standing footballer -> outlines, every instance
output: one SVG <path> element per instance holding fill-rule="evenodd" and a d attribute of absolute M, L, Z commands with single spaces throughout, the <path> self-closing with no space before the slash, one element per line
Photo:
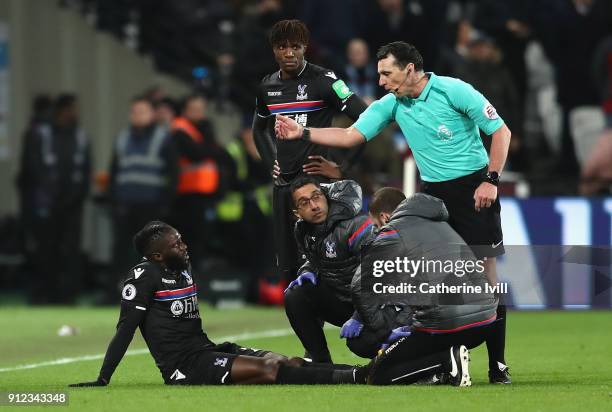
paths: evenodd
<path fill-rule="evenodd" d="M 355 122 L 367 106 L 359 97 L 352 93 L 346 85 L 333 71 L 308 63 L 304 57 L 309 41 L 309 30 L 300 20 L 284 20 L 276 23 L 271 30 L 269 38 L 279 70 L 263 78 L 259 88 L 253 126 L 254 139 L 258 150 L 270 170 L 275 170 L 275 183 L 273 195 L 274 227 L 279 274 L 286 279 L 294 278 L 299 267 L 297 250 L 293 232 L 293 204 L 289 186 L 298 176 L 311 175 L 324 184 L 342 177 L 342 173 L 358 155 L 361 149 L 331 152 L 330 148 L 307 141 L 275 140 L 273 131 L 275 115 L 281 114 L 291 118 L 302 127 L 329 127 L 335 114 L 344 113 Z"/>
<path fill-rule="evenodd" d="M 472 248 L 479 259 L 485 259 L 485 268 L 490 284 L 497 284 L 496 257 L 504 253 L 497 185 L 507 157 L 511 133 L 490 102 L 470 85 L 458 79 L 423 71 L 423 58 L 415 47 L 399 40 L 383 46 L 377 52 L 379 84 L 390 93 L 372 104 L 351 127 L 344 129 L 339 128 L 311 129 L 285 116 L 278 115 L 275 130 L 277 138 L 285 140 L 299 139 L 303 141 L 338 147 L 350 147 L 372 139 L 393 120 L 398 123 L 412 150 L 424 184 L 423 191 L 443 200 L 450 214 L 449 223 Z M 497 320 L 487 341 L 489 357 L 489 379 L 491 383 L 512 383 L 504 360 L 506 311 L 505 305 L 498 305 Z M 489 156 L 486 151 L 479 134 L 479 129 L 493 137 Z"/>

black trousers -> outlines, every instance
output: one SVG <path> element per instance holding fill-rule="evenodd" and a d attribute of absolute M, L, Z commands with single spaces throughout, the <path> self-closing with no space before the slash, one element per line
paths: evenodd
<path fill-rule="evenodd" d="M 30 302 L 35 304 L 56 303 L 70 304 L 74 303 L 83 283 L 83 263 L 81 251 L 82 207 L 68 209 L 59 209 L 47 216 L 31 215 L 26 216 L 25 223 L 26 240 L 28 259 L 32 264 L 32 271 L 28 286 Z"/>
<path fill-rule="evenodd" d="M 293 329 L 314 362 L 331 363 L 331 358 L 323 330 L 323 321 L 340 327 L 352 316 L 354 309 L 351 303 L 340 301 L 332 289 L 320 281 L 317 285 L 306 283 L 301 286 L 297 286 L 285 293 L 285 311 Z"/>
<path fill-rule="evenodd" d="M 294 228 L 296 219 L 292 211 L 294 207 L 289 186 L 274 186 L 273 191 L 273 228 L 275 248 L 275 255 L 276 273 L 279 279 L 291 280 L 295 278 L 297 271 L 303 260 L 299 256 L 294 234 Z"/>
<path fill-rule="evenodd" d="M 486 325 L 457 332 L 442 334 L 432 334 L 414 331 L 411 336 L 402 338 L 393 344 L 370 364 L 370 370 L 369 374 L 371 383 L 383 385 L 390 384 L 409 384 L 436 373 L 451 371 L 450 354 L 451 347 L 464 345 L 469 349 L 479 346 L 487 339 L 492 329 L 492 325 Z"/>
<path fill-rule="evenodd" d="M 358 356 L 364 358 L 371 359 L 377 356 L 379 350 L 383 342 L 379 341 L 376 332 L 370 328 L 364 327 L 359 336 L 355 338 L 349 338 L 346 340 L 346 344 L 350 351 Z"/>
<path fill-rule="evenodd" d="M 244 197 L 243 204 L 243 213 L 240 220 L 230 222 L 219 220 L 215 221 L 215 236 L 222 244 L 222 251 L 215 256 L 223 256 L 228 262 L 249 274 L 247 290 L 247 302 L 257 303 L 259 288 L 259 279 L 270 276 L 274 271 L 273 258 L 274 249 L 273 242 L 273 235 L 270 229 L 272 222 L 271 216 L 263 213 L 255 200 Z"/>

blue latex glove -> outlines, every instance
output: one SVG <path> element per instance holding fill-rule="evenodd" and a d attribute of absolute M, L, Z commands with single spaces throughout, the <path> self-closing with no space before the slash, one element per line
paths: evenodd
<path fill-rule="evenodd" d="M 340 333 L 340 338 L 354 338 L 359 336 L 363 329 L 363 325 L 358 319 L 351 318 L 345 322 L 342 327 Z"/>
<path fill-rule="evenodd" d="M 388 337 L 386 341 L 386 343 L 381 346 L 381 350 L 386 350 L 389 346 L 389 345 L 403 337 L 406 337 L 411 335 L 411 330 L 410 326 L 402 326 L 392 330 Z"/>
<path fill-rule="evenodd" d="M 403 337 L 406 337 L 411 335 L 411 330 L 410 326 L 402 326 L 397 328 L 393 329 L 388 337 L 386 343 L 390 344 L 394 342 Z"/>
<path fill-rule="evenodd" d="M 303 273 L 296 278 L 296 279 L 289 283 L 288 287 L 285 289 L 284 293 L 287 293 L 288 290 L 291 289 L 297 285 L 298 286 L 302 286 L 305 281 L 307 281 L 315 285 L 317 284 L 317 282 L 315 274 L 311 272 L 303 272 Z"/>

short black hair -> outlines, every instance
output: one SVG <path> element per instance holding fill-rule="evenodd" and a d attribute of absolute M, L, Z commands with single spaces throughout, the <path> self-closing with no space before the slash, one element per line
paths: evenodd
<path fill-rule="evenodd" d="M 48 121 L 53 113 L 53 101 L 51 97 L 47 94 L 39 94 L 35 96 L 32 102 L 32 106 L 31 121 L 33 122 Z"/>
<path fill-rule="evenodd" d="M 300 176 L 293 181 L 290 186 L 290 192 L 293 197 L 294 192 L 306 185 L 311 184 L 315 185 L 316 187 L 320 189 L 320 184 L 317 180 L 312 177 L 308 176 Z"/>
<path fill-rule="evenodd" d="M 162 221 L 151 221 L 144 226 L 141 230 L 134 235 L 133 242 L 135 249 L 140 256 L 146 257 L 153 253 L 155 248 L 155 243 L 161 239 L 167 234 L 175 230 L 173 227 Z"/>
<path fill-rule="evenodd" d="M 32 111 L 35 113 L 40 113 L 49 110 L 52 106 L 53 102 L 51 97 L 47 94 L 39 94 L 34 97 L 32 104 Z"/>
<path fill-rule="evenodd" d="M 375 216 L 381 213 L 392 213 L 397 207 L 406 197 L 402 191 L 396 188 L 390 187 L 383 187 L 374 193 L 369 204 L 369 212 Z"/>
<path fill-rule="evenodd" d="M 411 44 L 401 41 L 394 41 L 396 42 L 389 43 L 380 47 L 377 53 L 377 60 L 381 60 L 391 55 L 395 57 L 397 64 L 401 69 L 405 68 L 408 63 L 413 63 L 416 71 L 420 71 L 423 70 L 423 60 L 422 56 L 416 48 L 416 47 Z"/>
<path fill-rule="evenodd" d="M 142 102 L 147 103 L 153 107 L 154 107 L 154 102 L 148 97 L 144 95 L 136 95 L 138 96 L 134 96 L 131 100 L 131 105 L 133 105 L 137 103 L 141 103 Z"/>
<path fill-rule="evenodd" d="M 269 37 L 269 41 L 272 47 L 283 44 L 293 44 L 295 43 L 304 45 L 308 45 L 310 36 L 310 32 L 306 26 L 302 21 L 295 19 L 289 20 L 282 20 L 275 23 L 270 32 Z"/>
<path fill-rule="evenodd" d="M 58 114 L 62 112 L 67 109 L 73 108 L 77 102 L 77 97 L 75 94 L 67 93 L 62 93 L 55 99 L 53 107 L 55 114 Z"/>

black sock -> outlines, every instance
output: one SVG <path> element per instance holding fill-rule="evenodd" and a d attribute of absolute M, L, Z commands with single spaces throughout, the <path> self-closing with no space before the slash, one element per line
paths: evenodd
<path fill-rule="evenodd" d="M 386 361 L 382 358 L 374 361 L 371 365 L 370 370 L 369 383 L 377 385 L 411 384 L 437 373 L 450 371 L 450 354 L 449 349 L 430 355 L 400 363 L 393 363 Z"/>
<path fill-rule="evenodd" d="M 336 371 L 332 369 L 327 369 L 308 367 L 309 368 L 299 367 L 294 367 L 281 364 L 280 363 L 276 379 L 276 384 L 305 384 L 309 385 L 314 384 L 323 384 L 346 383 L 344 382 L 338 382 L 339 379 L 346 378 L 343 376 L 337 376 L 337 372 L 346 372 L 344 371 Z"/>
<path fill-rule="evenodd" d="M 333 370 L 335 372 L 332 376 L 333 383 L 342 384 L 366 384 L 367 370 L 361 380 L 359 373 L 357 371 L 362 368 L 351 365 L 344 364 L 322 363 L 304 361 L 303 366 L 301 367 Z"/>
<path fill-rule="evenodd" d="M 353 370 L 356 366 L 343 364 L 326 363 L 312 362 L 304 361 L 303 367 L 308 367 L 325 369 L 342 370 Z"/>
<path fill-rule="evenodd" d="M 354 376 L 355 384 L 367 384 L 368 375 L 369 375 L 370 368 L 371 362 L 370 364 L 365 366 L 359 367 L 355 369 L 355 374 Z"/>
<path fill-rule="evenodd" d="M 332 359 L 330 354 L 328 350 L 325 352 L 311 354 L 313 362 L 316 363 L 325 363 L 330 364 L 332 363 Z"/>
<path fill-rule="evenodd" d="M 506 324 L 506 306 L 499 304 L 497 310 L 497 319 L 491 326 L 491 330 L 487 338 L 486 343 L 489 360 L 489 370 L 494 370 L 499 369 L 498 362 L 505 364 L 505 346 Z"/>
<path fill-rule="evenodd" d="M 339 369 L 334 370 L 332 376 L 332 380 L 334 384 L 356 384 L 356 372 L 357 368 L 351 368 L 349 371 L 348 369 L 342 370 L 337 370 Z M 366 382 L 361 382 L 364 383 Z"/>

